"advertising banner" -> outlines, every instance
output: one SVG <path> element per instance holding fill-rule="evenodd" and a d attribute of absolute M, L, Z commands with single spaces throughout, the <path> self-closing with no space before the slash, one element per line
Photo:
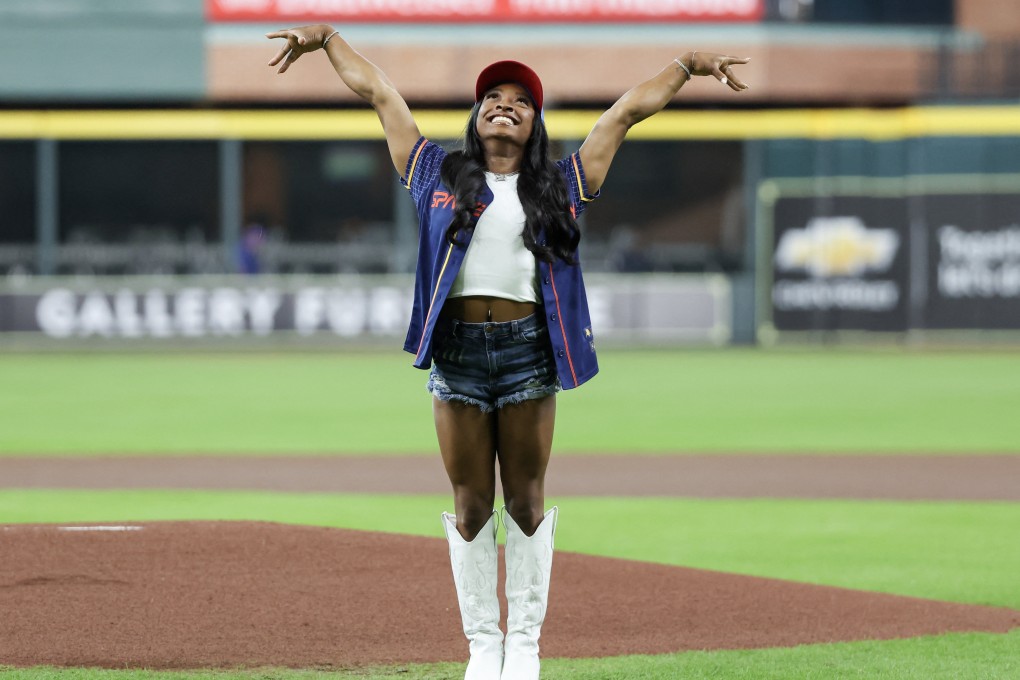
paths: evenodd
<path fill-rule="evenodd" d="M 850 191 L 811 196 L 799 189 L 793 196 L 776 192 L 765 204 L 764 226 L 772 234 L 770 285 L 766 285 L 769 304 L 765 317 L 775 331 L 816 331 L 849 330 L 880 331 L 978 329 L 1020 329 L 1020 191 L 914 191 L 904 182 L 901 191 L 891 190 L 892 180 L 885 180 L 886 195 Z"/>
<path fill-rule="evenodd" d="M 660 22 L 664 21 L 693 22 L 752 22 L 761 20 L 764 12 L 764 0 L 206 0 L 206 17 L 211 22 L 279 22 L 284 21 L 331 22 L 474 22 L 489 23 L 512 22 Z"/>
<path fill-rule="evenodd" d="M 1020 194 L 979 195 L 942 195 L 927 197 L 925 211 L 931 226 L 926 252 L 928 262 L 925 321 L 928 328 L 967 328 L 1020 329 Z"/>
<path fill-rule="evenodd" d="M 823 206 L 813 197 L 781 198 L 775 203 L 772 302 L 774 323 L 777 330 L 817 330 L 850 329 L 897 331 L 907 328 L 909 238 L 904 200 L 853 196 L 830 197 Z"/>
<path fill-rule="evenodd" d="M 23 285 L 8 285 L 0 290 L 0 343 L 4 333 L 44 337 L 57 341 L 117 339 L 130 341 L 256 338 L 279 334 L 297 338 L 400 342 L 406 333 L 412 302 L 413 279 L 409 277 L 352 277 L 245 279 L 190 279 L 186 281 L 119 278 L 83 280 L 35 279 Z M 588 297 L 596 338 L 648 343 L 688 341 L 726 343 L 730 336 L 731 303 L 729 282 L 723 276 L 605 276 L 588 276 Z"/>

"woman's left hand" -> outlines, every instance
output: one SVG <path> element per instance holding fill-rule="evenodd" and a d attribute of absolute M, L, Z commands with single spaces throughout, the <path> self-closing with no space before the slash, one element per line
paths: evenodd
<path fill-rule="evenodd" d="M 734 91 L 746 90 L 750 87 L 734 76 L 731 69 L 734 65 L 745 64 L 749 62 L 749 58 L 737 58 L 719 54 L 698 51 L 684 55 L 681 60 L 690 67 L 693 75 L 706 76 L 713 75 L 722 83 L 729 86 Z"/>
<path fill-rule="evenodd" d="M 283 62 L 277 73 L 282 74 L 302 55 L 322 48 L 323 41 L 333 32 L 332 27 L 327 24 L 315 25 L 298 27 L 267 33 L 266 37 L 271 39 L 282 38 L 287 41 L 269 62 L 268 66 L 275 66 Z"/>

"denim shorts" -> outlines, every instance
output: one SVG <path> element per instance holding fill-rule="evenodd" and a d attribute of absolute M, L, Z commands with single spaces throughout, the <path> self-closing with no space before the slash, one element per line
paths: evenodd
<path fill-rule="evenodd" d="M 476 406 L 486 413 L 508 405 L 552 395 L 561 389 L 544 316 L 534 314 L 521 319 L 505 322 L 468 323 L 457 320 L 439 320 L 434 333 L 433 365 L 426 389 L 441 401 L 457 401 Z"/>

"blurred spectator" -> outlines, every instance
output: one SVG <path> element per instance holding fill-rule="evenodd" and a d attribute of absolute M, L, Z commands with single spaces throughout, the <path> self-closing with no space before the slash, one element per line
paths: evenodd
<path fill-rule="evenodd" d="M 248 223 L 244 229 L 239 245 L 238 269 L 242 274 L 255 275 L 261 273 L 260 251 L 265 241 L 265 231 L 261 222 L 256 220 Z"/>

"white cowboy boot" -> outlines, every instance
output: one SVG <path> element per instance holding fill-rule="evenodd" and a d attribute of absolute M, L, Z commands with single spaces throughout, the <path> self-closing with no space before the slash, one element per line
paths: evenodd
<path fill-rule="evenodd" d="M 504 511 L 504 523 L 507 535 L 506 552 L 508 615 L 504 662 L 501 680 L 538 680 L 540 667 L 538 642 L 547 607 L 558 508 L 554 507 L 547 512 L 533 536 L 527 537 L 509 514 Z"/>
<path fill-rule="evenodd" d="M 463 631 L 469 641 L 470 657 L 464 680 L 499 680 L 503 661 L 503 634 L 499 627 L 500 607 L 497 594 L 498 556 L 496 541 L 496 513 L 494 512 L 477 536 L 470 542 L 463 539 L 457 528 L 456 516 L 444 512 L 442 516 L 444 529 L 449 542 L 451 562 L 462 619 Z"/>

